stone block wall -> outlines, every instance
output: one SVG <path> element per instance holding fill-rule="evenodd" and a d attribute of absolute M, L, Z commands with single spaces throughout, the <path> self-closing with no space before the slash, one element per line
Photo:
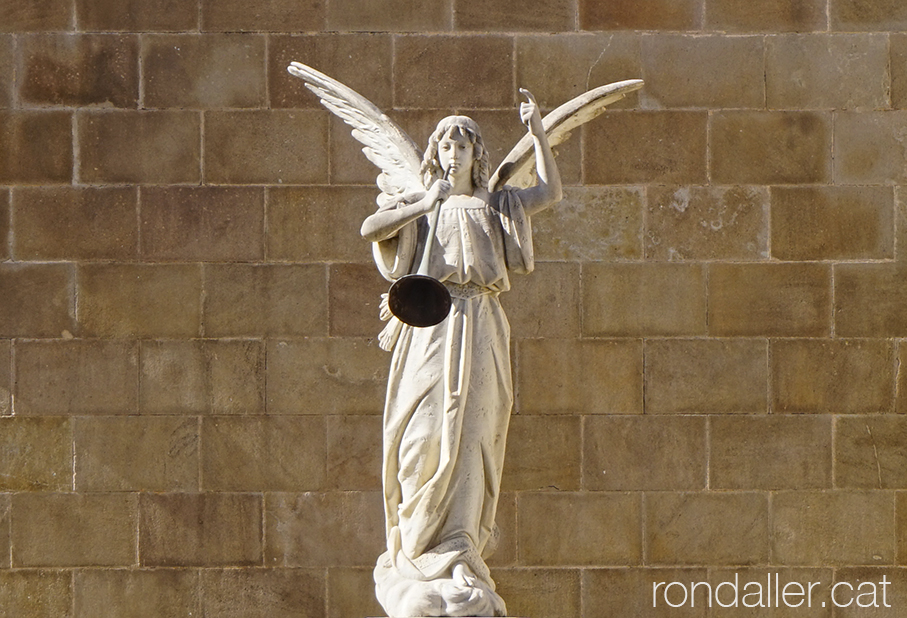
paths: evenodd
<path fill-rule="evenodd" d="M 381 413 L 388 356 L 376 346 L 378 296 L 385 289 L 357 228 L 374 206 L 374 172 L 346 130 L 284 69 L 291 59 L 305 62 L 352 86 L 396 118 L 422 145 L 438 119 L 456 110 L 478 119 L 497 162 L 524 131 L 515 111 L 522 85 L 549 109 L 593 86 L 641 76 L 646 88 L 580 131 L 557 158 L 567 187 L 564 203 L 535 219 L 538 269 L 504 298 L 512 322 L 516 398 L 499 518 L 505 539 L 492 565 L 512 614 L 535 618 L 740 616 L 742 609 L 652 606 L 652 582 L 720 582 L 732 577 L 820 582 L 825 595 L 834 582 L 889 581 L 888 607 L 771 609 L 746 615 L 845 618 L 903 616 L 907 604 L 907 5 L 901 0 L 143 0 L 19 0 L 0 3 L 0 613 L 19 618 L 90 618 L 157 616 L 352 618 L 379 614 L 369 581 L 383 536 L 379 473 Z"/>

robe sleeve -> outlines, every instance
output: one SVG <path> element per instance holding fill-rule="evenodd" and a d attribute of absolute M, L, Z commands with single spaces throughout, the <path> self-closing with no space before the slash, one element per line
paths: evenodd
<path fill-rule="evenodd" d="M 395 236 L 382 241 L 372 243 L 373 258 L 381 275 L 389 281 L 394 281 L 411 272 L 415 257 L 417 240 L 417 226 L 415 220 L 402 227 Z M 397 208 L 406 203 L 402 198 L 384 203 L 380 206 L 378 210 Z"/>
<path fill-rule="evenodd" d="M 503 232 L 505 255 L 508 270 L 520 274 L 529 274 L 534 268 L 534 252 L 530 217 L 525 211 L 517 194 L 518 188 L 506 187 L 501 191 L 497 193 L 497 209 Z"/>

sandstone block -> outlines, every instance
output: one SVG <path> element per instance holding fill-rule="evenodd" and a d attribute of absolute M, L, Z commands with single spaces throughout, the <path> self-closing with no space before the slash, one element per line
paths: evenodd
<path fill-rule="evenodd" d="M 0 8 L 0 32 L 26 32 L 52 30 L 72 30 L 73 12 L 73 3 L 66 0 L 32 0 L 28 2 L 5 4 Z"/>
<path fill-rule="evenodd" d="M 900 132 L 907 121 L 907 111 L 892 111 L 864 112 L 843 112 L 836 115 L 834 137 L 835 159 L 835 182 L 841 184 L 904 184 L 907 180 L 907 154 L 901 144 Z"/>
<path fill-rule="evenodd" d="M 146 31 L 159 32 L 193 30 L 198 29 L 198 0 L 191 0 L 187 2 L 175 2 L 168 0 L 75 0 L 79 29 L 91 31 L 115 31 L 138 32 Z"/>
<path fill-rule="evenodd" d="M 11 547 L 10 530 L 11 503 L 9 494 L 0 494 L 0 553 L 0 577 L 2 577 L 2 573 L 11 566 L 10 559 L 10 551 Z"/>
<path fill-rule="evenodd" d="M 843 264 L 835 267 L 835 326 L 837 335 L 847 337 L 907 337 L 907 288 L 904 284 L 907 271 L 901 264 Z"/>
<path fill-rule="evenodd" d="M 498 547 L 495 552 L 486 562 L 491 568 L 515 566 L 517 562 L 517 521 L 516 492 L 502 492 L 499 496 L 495 519 L 495 523 L 498 527 L 501 534 Z"/>
<path fill-rule="evenodd" d="M 137 36 L 97 34 L 43 34 L 22 37 L 21 45 L 22 69 L 18 77 L 20 101 L 30 105 L 92 106 L 135 108 L 138 102 L 139 86 L 138 42 Z"/>
<path fill-rule="evenodd" d="M 240 108 L 264 106 L 266 94 L 265 57 L 265 36 L 248 34 L 190 35 L 153 35 L 142 38 L 142 55 L 144 87 L 144 106 L 155 108 L 177 107 L 182 108 Z"/>
<path fill-rule="evenodd" d="M 649 568 L 612 568 L 602 569 L 595 568 L 583 570 L 583 601 L 584 615 L 592 615 L 604 618 L 618 618 L 643 615 L 652 618 L 705 618 L 708 606 L 701 586 L 692 598 L 693 607 L 670 607 L 662 600 L 653 607 L 652 588 L 662 582 L 681 582 L 689 587 L 689 582 L 708 581 L 708 572 L 705 568 L 695 569 Z M 673 594 L 681 595 L 675 586 L 668 597 L 674 604 L 681 599 L 674 599 Z M 659 591 L 664 591 L 664 586 L 659 586 Z"/>
<path fill-rule="evenodd" d="M 640 95 L 644 107 L 653 108 L 759 108 L 764 105 L 765 95 L 763 60 L 764 53 L 762 36 L 702 36 L 662 34 L 643 38 L 641 48 L 643 69 L 646 76 L 646 84 Z"/>
<path fill-rule="evenodd" d="M 285 111 L 257 110 L 237 112 L 210 112 L 205 115 L 206 182 L 225 184 L 306 184 L 327 182 L 327 158 L 324 154 L 328 141 L 327 112 L 311 110 Z"/>
<path fill-rule="evenodd" d="M 11 396 L 12 382 L 11 341 L 7 340 L 0 340 L 0 417 L 4 417 L 12 414 L 12 405 Z"/>
<path fill-rule="evenodd" d="M 622 417 L 586 417 L 583 434 L 583 488 L 589 490 L 700 490 L 706 488 L 707 454 L 706 418 L 689 416 L 664 418 L 644 416 Z"/>
<path fill-rule="evenodd" d="M 71 265 L 62 264 L 0 263 L 0 287 L 4 292 L 0 297 L 0 337 L 59 337 L 66 330 L 74 330 L 73 278 Z"/>
<path fill-rule="evenodd" d="M 711 115 L 710 145 L 712 182 L 723 184 L 793 184 L 830 182 L 831 178 L 831 161 L 832 123 L 830 114 L 815 112 L 722 111 Z"/>
<path fill-rule="evenodd" d="M 345 416 L 334 415 L 326 417 L 327 429 L 327 446 L 325 486 L 333 490 L 349 491 L 362 490 L 377 490 L 381 488 L 382 455 L 382 421 L 377 415 L 361 416 Z"/>
<path fill-rule="evenodd" d="M 826 30 L 826 0 L 769 0 L 754 4 L 745 0 L 707 0 L 705 21 L 707 29 L 732 33 L 751 32 L 801 32 L 822 31 Z"/>
<path fill-rule="evenodd" d="M 14 87 L 15 83 L 13 76 L 15 75 L 14 68 L 16 63 L 14 41 L 13 35 L 9 34 L 0 34 L 0 76 L 0 109 L 4 109 L 12 107 L 15 95 Z"/>
<path fill-rule="evenodd" d="M 787 109 L 876 109 L 888 106 L 888 44 L 886 35 L 854 34 L 822 34 L 796 34 L 767 37 L 765 58 L 766 100 L 768 108 Z"/>
<path fill-rule="evenodd" d="M 310 338 L 305 340 L 268 342 L 268 374 L 267 378 L 268 410 L 270 414 L 379 414 L 383 408 L 390 356 L 378 348 L 376 342 L 368 340 L 335 338 L 330 339 Z"/>
<path fill-rule="evenodd" d="M 329 314 L 330 324 L 329 331 L 332 336 L 376 336 L 385 325 L 379 318 L 379 306 L 381 295 L 387 292 L 390 284 L 382 277 L 373 264 L 331 264 L 329 268 Z"/>
<path fill-rule="evenodd" d="M 592 88 L 625 79 L 642 77 L 640 49 L 640 36 L 634 33 L 615 32 L 611 33 L 568 33 L 529 35 L 522 35 L 516 38 L 516 82 L 531 91 L 542 108 L 552 109 Z M 639 95 L 631 94 L 622 101 L 612 104 L 611 108 L 631 107 L 636 105 Z M 557 71 L 550 70 L 550 58 L 571 57 L 571 62 L 559 66 Z"/>
<path fill-rule="evenodd" d="M 74 425 L 73 438 L 75 457 L 75 490 L 81 492 L 104 491 L 197 491 L 199 487 L 199 436 L 198 419 L 190 417 L 128 417 L 77 418 Z"/>
<path fill-rule="evenodd" d="M 907 489 L 907 464 L 902 456 L 902 446 L 907 438 L 907 418 L 899 415 L 855 417 L 842 416 L 835 420 L 835 485 L 842 488 L 861 489 Z"/>
<path fill-rule="evenodd" d="M 825 417 L 771 416 L 711 417 L 710 422 L 710 487 L 714 489 L 741 490 L 818 489 L 832 487 L 832 419 Z"/>
<path fill-rule="evenodd" d="M 206 569 L 201 572 L 201 582 L 202 616 L 209 618 L 324 618 L 325 598 L 325 576 L 323 571 L 312 569 Z"/>
<path fill-rule="evenodd" d="M 889 412 L 893 407 L 894 367 L 894 351 L 889 342 L 877 340 L 836 340 L 782 340 L 773 342 L 771 352 L 771 366 L 773 386 L 773 410 L 788 412 L 826 412 L 847 414 Z"/>
<path fill-rule="evenodd" d="M 714 340 L 692 339 L 677 339 L 659 340 L 646 341 L 646 413 L 763 413 L 767 411 L 768 395 L 768 347 L 763 340 L 728 339 Z"/>
<path fill-rule="evenodd" d="M 897 383 L 897 392 L 895 406 L 895 411 L 899 413 L 907 413 L 907 343 L 901 341 L 898 346 Z"/>
<path fill-rule="evenodd" d="M 130 494 L 69 494 L 19 493 L 12 496 L 13 523 L 11 533 L 13 548 L 12 562 L 15 567 L 131 566 L 136 564 L 136 537 L 137 501 L 135 496 Z"/>
<path fill-rule="evenodd" d="M 641 519 L 640 495 L 625 493 L 575 493 L 571 492 L 543 493 L 525 492 L 518 497 L 518 533 L 519 561 L 520 565 L 553 566 L 629 565 L 640 563 L 642 558 Z"/>
<path fill-rule="evenodd" d="M 507 441 L 508 446 L 505 461 L 502 485 L 502 490 L 539 490 L 576 491 L 581 488 L 582 435 L 581 418 L 576 416 L 531 416 L 519 414 L 511 418 Z"/>
<path fill-rule="evenodd" d="M 892 106 L 897 109 L 903 109 L 907 108 L 907 34 L 897 34 L 893 33 L 889 35 L 891 60 L 890 64 L 891 78 L 891 96 Z"/>
<path fill-rule="evenodd" d="M 508 614 L 516 616 L 540 616 L 579 617 L 581 606 L 581 570 L 577 569 L 512 568 L 493 570 L 492 575 L 497 586 L 496 591 L 506 600 Z"/>
<path fill-rule="evenodd" d="M 81 112 L 77 117 L 80 163 L 78 171 L 80 181 L 92 184 L 125 183 L 197 183 L 200 179 L 200 119 L 197 113 L 185 111 L 124 111 L 110 112 Z"/>
<path fill-rule="evenodd" d="M 896 261 L 903 263 L 907 262 L 907 191 L 899 187 L 895 190 L 895 212 L 894 216 L 895 238 L 894 242 L 895 246 L 894 256 Z"/>
<path fill-rule="evenodd" d="M 646 495 L 646 531 L 649 563 L 654 564 L 692 565 L 701 564 L 734 564 L 741 565 L 765 563 L 769 556 L 769 524 L 767 495 L 759 493 L 654 493 Z"/>
<path fill-rule="evenodd" d="M 199 334 L 201 318 L 201 301 L 202 285 L 201 268 L 198 264 L 152 265 L 99 264 L 82 266 L 78 272 L 79 290 L 79 320 L 85 334 L 106 337 L 193 337 Z"/>
<path fill-rule="evenodd" d="M 704 187 L 651 186 L 647 188 L 648 203 L 646 213 L 646 257 L 650 259 L 675 261 L 696 260 L 725 260 L 748 261 L 765 259 L 768 255 L 769 192 L 763 188 L 750 186 Z"/>
<path fill-rule="evenodd" d="M 325 266 L 320 264 L 304 265 L 249 265 L 232 264 L 205 266 L 205 288 L 207 295 L 204 310 L 205 333 L 209 336 L 316 336 L 327 333 L 327 287 Z"/>
<path fill-rule="evenodd" d="M 904 591 L 907 586 L 907 572 L 902 568 L 886 567 L 848 567 L 835 570 L 835 582 L 846 582 L 853 587 L 853 593 L 845 586 L 841 586 L 836 592 L 836 597 L 843 605 L 849 602 L 849 606 L 836 609 L 836 616 L 843 618 L 854 618 L 871 611 L 881 618 L 894 618 L 907 600 Z M 867 594 L 858 602 L 869 607 L 861 607 L 855 600 L 861 594 Z M 873 589 L 875 594 L 873 599 Z"/>
<path fill-rule="evenodd" d="M 535 259 L 559 261 L 607 261 L 642 258 L 644 194 L 641 187 L 566 187 L 564 201 L 553 208 L 533 216 Z"/>
<path fill-rule="evenodd" d="M 798 595 L 799 591 L 796 586 L 790 586 L 788 590 L 787 605 L 783 596 L 778 598 L 780 607 L 776 607 L 773 598 L 769 615 L 778 618 L 796 618 L 800 616 L 815 618 L 831 618 L 835 610 L 830 600 L 832 587 L 836 574 L 841 572 L 828 568 L 772 567 L 758 567 L 710 569 L 709 579 L 715 591 L 712 595 L 726 603 L 732 602 L 733 591 L 727 586 L 717 589 L 721 582 L 739 583 L 741 587 L 737 608 L 718 611 L 729 616 L 744 616 L 752 611 L 743 607 L 743 588 L 750 582 L 756 582 L 762 586 L 762 604 L 767 605 L 768 585 L 768 577 L 772 578 L 772 598 L 778 589 L 783 595 L 785 586 L 792 582 L 798 582 L 803 588 L 804 593 L 811 589 L 811 598 Z M 755 585 L 750 585 L 746 592 L 756 591 Z M 749 597 L 748 602 L 754 601 L 754 597 Z"/>
<path fill-rule="evenodd" d="M 10 235 L 11 211 L 11 199 L 9 189 L 4 188 L 0 190 L 0 261 L 7 261 L 10 257 L 10 249 L 11 239 Z"/>
<path fill-rule="evenodd" d="M 516 0 L 493 0 L 483 3 L 475 3 L 464 0 L 456 0 L 454 4 L 454 22 L 456 30 L 473 31 L 526 31 L 559 32 L 574 30 L 575 3 L 570 0 L 558 0 L 554 1 L 534 0 L 523 2 Z"/>
<path fill-rule="evenodd" d="M 332 187 L 268 188 L 267 193 L 267 203 L 269 227 L 267 238 L 267 252 L 269 259 L 277 261 L 306 262 L 371 262 L 371 246 L 359 235 L 359 227 L 362 220 L 377 209 L 375 202 L 376 190 L 371 187 Z"/>
<path fill-rule="evenodd" d="M 249 566 L 262 564 L 262 498 L 260 494 L 238 494 L 216 493 L 192 494 L 155 494 L 145 493 L 140 496 L 140 514 L 139 553 L 142 566 Z"/>
<path fill-rule="evenodd" d="M 894 257 L 894 196 L 891 187 L 773 187 L 771 191 L 772 214 L 771 219 L 772 257 L 791 261 L 857 259 L 884 259 Z"/>
<path fill-rule="evenodd" d="M 719 336 L 822 336 L 830 333 L 831 280 L 829 267 L 819 264 L 716 264 L 709 265 L 709 334 Z"/>
<path fill-rule="evenodd" d="M 328 604 L 327 618 L 347 618 L 351 616 L 379 616 L 383 611 L 374 594 L 374 582 L 371 568 L 330 568 L 327 572 Z"/>
<path fill-rule="evenodd" d="M 703 184 L 707 181 L 706 158 L 707 113 L 686 111 L 615 111 L 607 112 L 585 127 L 584 156 L 584 181 L 589 184 L 677 183 L 690 184 Z"/>
<path fill-rule="evenodd" d="M 4 471 L 0 479 L 0 491 L 69 491 L 73 489 L 73 447 L 72 424 L 70 419 L 61 417 L 33 418 L 21 417 L 1 417 L 0 422 L 0 468 Z"/>
<path fill-rule="evenodd" d="M 384 517 L 380 492 L 346 492 L 316 493 L 310 492 L 303 494 L 272 493 L 266 495 L 266 551 L 265 564 L 276 566 L 323 567 L 349 566 L 373 566 L 378 555 L 385 550 Z"/>
<path fill-rule="evenodd" d="M 429 36 L 408 35 L 395 40 L 394 99 L 397 107 L 438 107 L 454 106 L 467 108 L 478 107 L 510 107 L 514 105 L 513 66 L 513 44 L 511 38 L 497 35 Z M 439 82 L 434 78 L 441 73 L 446 78 Z"/>
<path fill-rule="evenodd" d="M 71 182 L 73 174 L 72 141 L 72 122 L 71 113 L 67 111 L 0 111 L 0 184 L 67 184 Z"/>
<path fill-rule="evenodd" d="M 829 13 L 831 30 L 858 31 L 900 31 L 907 28 L 907 6 L 895 0 L 887 0 L 872 2 L 865 0 L 829 0 Z"/>
<path fill-rule="evenodd" d="M 265 354 L 262 342 L 253 340 L 207 340 L 203 341 L 154 341 L 142 342 L 140 408 L 143 413 L 158 414 L 257 414 L 264 411 Z"/>
<path fill-rule="evenodd" d="M 513 277 L 512 281 L 513 289 L 501 298 L 514 334 L 520 337 L 533 338 L 565 338 L 578 337 L 581 329 L 580 322 L 580 269 L 578 265 L 569 263 L 536 263 L 536 268 L 529 277 Z"/>
<path fill-rule="evenodd" d="M 270 31 L 283 32 L 320 30 L 324 23 L 325 2 L 295 2 L 291 0 L 255 0 L 248 2 L 237 0 L 200 0 L 201 29 L 205 31 Z"/>
<path fill-rule="evenodd" d="M 622 341 L 537 339 L 533 340 L 522 340 L 517 344 L 516 383 L 517 401 L 514 409 L 521 414 L 642 414 L 643 407 L 642 363 L 643 359 L 641 342 L 633 340 Z"/>
<path fill-rule="evenodd" d="M 207 491 L 305 491 L 322 489 L 325 485 L 326 443 L 325 419 L 318 417 L 211 417 L 202 419 L 201 447 L 201 469 L 203 489 Z"/>
<path fill-rule="evenodd" d="M 603 3 L 592 0 L 579 0 L 579 22 L 581 30 L 699 30 L 702 24 L 703 12 L 703 4 L 695 0 L 683 0 L 672 2 L 668 0 L 651 0 L 642 4 L 628 0 L 618 0 L 614 2 Z"/>
<path fill-rule="evenodd" d="M 218 261 L 250 261 L 262 259 L 264 254 L 264 191 L 259 188 L 217 187 L 148 187 L 141 190 L 141 219 L 142 257 L 147 260 Z"/>
<path fill-rule="evenodd" d="M 31 618 L 72 618 L 73 593 L 72 588 L 72 574 L 63 571 L 27 570 L 4 571 L 0 571 L 0 607 L 11 616 L 21 616 Z"/>
<path fill-rule="evenodd" d="M 902 565 L 907 564 L 907 533 L 907 494 L 901 492 L 896 494 L 895 500 L 896 508 L 896 542 L 899 549 L 897 555 L 897 564 Z"/>
<path fill-rule="evenodd" d="M 127 414 L 137 412 L 138 384 L 138 348 L 136 343 L 108 341 L 77 341 L 53 341 L 17 342 L 15 361 L 15 397 L 17 414 L 32 415 L 108 414 Z"/>
<path fill-rule="evenodd" d="M 583 328 L 585 336 L 697 335 L 706 333 L 706 299 L 705 272 L 702 266 L 658 263 L 613 264 L 593 263 L 583 267 Z M 665 311 L 664 307 L 671 307 L 671 311 Z"/>
<path fill-rule="evenodd" d="M 894 495 L 887 492 L 801 492 L 779 492 L 773 496 L 772 539 L 772 560 L 779 564 L 811 565 L 815 566 L 892 564 L 895 558 Z"/>
<path fill-rule="evenodd" d="M 416 0 L 335 0 L 327 4 L 326 26 L 328 30 L 377 32 L 384 31 L 400 31 L 404 32 L 423 31 L 447 31 L 451 29 L 450 20 L 450 5 L 442 3 L 427 3 Z"/>
<path fill-rule="evenodd" d="M 18 260 L 94 260 L 98 259 L 131 260 L 138 256 L 138 227 L 136 221 L 137 193 L 134 188 L 95 188 L 44 187 L 18 189 L 13 192 L 12 209 L 15 222 L 15 234 L 13 240 L 13 252 Z"/>
<path fill-rule="evenodd" d="M 188 570 L 105 570 L 78 570 L 74 575 L 74 618 L 139 618 L 143 616 L 196 616 L 199 601 L 198 584 L 198 574 Z"/>
<path fill-rule="evenodd" d="M 353 34 L 332 33 L 328 34 L 310 34 L 302 36 L 276 35 L 269 37 L 268 48 L 268 87 L 271 105 L 275 108 L 321 108 L 318 98 L 306 88 L 303 81 L 289 74 L 286 68 L 291 61 L 298 61 L 327 74 L 365 96 L 383 111 L 393 107 L 392 62 L 392 39 L 390 35 L 373 33 Z"/>

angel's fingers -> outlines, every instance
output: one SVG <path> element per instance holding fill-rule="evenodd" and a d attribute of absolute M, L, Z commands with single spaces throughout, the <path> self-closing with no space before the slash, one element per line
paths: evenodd
<path fill-rule="evenodd" d="M 527 90 L 523 88 L 519 88 L 519 92 L 527 98 L 530 103 L 537 105 L 537 102 L 533 94 Z"/>

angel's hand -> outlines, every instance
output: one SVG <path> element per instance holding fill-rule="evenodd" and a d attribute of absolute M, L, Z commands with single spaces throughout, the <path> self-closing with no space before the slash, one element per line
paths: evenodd
<path fill-rule="evenodd" d="M 424 200 L 427 212 L 431 211 L 438 200 L 445 200 L 449 197 L 452 186 L 448 180 L 438 179 L 432 185 L 428 191 Z"/>
<path fill-rule="evenodd" d="M 521 88 L 518 91 L 525 96 L 529 100 L 520 104 L 520 116 L 521 120 L 529 129 L 534 134 L 539 134 L 544 132 L 539 108 L 535 98 L 528 90 Z"/>

